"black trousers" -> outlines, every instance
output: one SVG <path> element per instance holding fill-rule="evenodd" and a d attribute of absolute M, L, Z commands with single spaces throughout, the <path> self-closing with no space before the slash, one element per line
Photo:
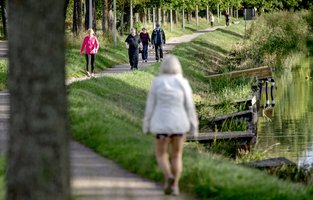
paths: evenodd
<path fill-rule="evenodd" d="M 211 27 L 213 27 L 213 22 L 211 22 Z"/>
<path fill-rule="evenodd" d="M 156 60 L 159 60 L 160 58 L 163 59 L 163 43 L 159 44 L 155 44 L 155 50 Z M 160 56 L 159 54 L 160 52 Z"/>
<path fill-rule="evenodd" d="M 133 49 L 130 48 L 129 50 L 128 48 L 129 60 L 131 67 L 131 71 L 134 68 L 138 69 L 139 52 L 139 48 Z"/>
<path fill-rule="evenodd" d="M 91 67 L 92 73 L 94 73 L 94 69 L 95 63 L 96 54 L 85 54 L 87 65 L 87 70 L 88 72 L 90 68 L 90 64 L 91 62 Z"/>
<path fill-rule="evenodd" d="M 229 19 L 226 19 L 226 26 L 229 26 Z"/>

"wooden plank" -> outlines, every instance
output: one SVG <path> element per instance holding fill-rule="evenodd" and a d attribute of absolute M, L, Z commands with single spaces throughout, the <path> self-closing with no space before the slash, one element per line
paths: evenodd
<path fill-rule="evenodd" d="M 236 113 L 234 113 L 218 116 L 211 118 L 208 119 L 211 121 L 217 121 L 226 120 L 224 119 L 235 117 L 233 118 L 239 117 L 243 117 L 252 116 L 253 110 L 250 109 L 250 110 L 241 111 Z"/>
<path fill-rule="evenodd" d="M 254 94 L 253 96 L 246 98 L 235 100 L 230 103 L 232 103 L 236 105 L 237 104 L 248 102 L 246 103 L 250 106 L 251 106 L 255 104 L 256 102 L 256 97 Z"/>
<path fill-rule="evenodd" d="M 196 137 L 189 135 L 187 135 L 186 140 L 189 141 L 197 141 L 206 140 L 223 139 L 240 138 L 254 137 L 254 135 L 251 130 L 247 130 L 249 131 L 243 131 L 225 132 L 211 132 L 199 133 L 199 135 L 200 136 Z"/>
<path fill-rule="evenodd" d="M 237 71 L 230 72 L 226 74 L 221 74 L 208 76 L 204 77 L 210 79 L 215 79 L 219 78 L 223 76 L 226 76 L 234 78 L 245 77 L 253 77 L 257 76 L 259 80 L 260 79 L 271 78 L 272 76 L 272 71 L 270 67 L 264 66 L 265 67 L 254 68 L 245 70 Z"/>
<path fill-rule="evenodd" d="M 256 102 L 256 96 L 254 95 L 247 98 L 244 98 L 236 100 L 235 100 L 229 103 L 236 105 L 234 106 L 246 104 L 245 106 L 247 110 L 250 107 L 248 106 L 253 106 Z M 225 105 L 225 103 L 221 103 L 219 104 L 210 104 L 212 105 L 201 104 L 201 106 L 210 106 L 215 108 L 218 107 L 224 107 Z"/>
<path fill-rule="evenodd" d="M 276 167 L 284 165 L 290 165 L 294 164 L 293 162 L 283 157 L 278 157 L 280 158 L 265 159 L 267 160 L 254 161 L 246 163 L 244 164 L 253 167 L 260 167 L 262 168 L 267 167 Z"/>

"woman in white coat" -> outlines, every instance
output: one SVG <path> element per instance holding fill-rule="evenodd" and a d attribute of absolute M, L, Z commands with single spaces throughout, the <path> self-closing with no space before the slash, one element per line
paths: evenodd
<path fill-rule="evenodd" d="M 168 55 L 162 63 L 160 71 L 161 75 L 155 78 L 152 83 L 147 100 L 143 125 L 143 133 L 152 133 L 156 135 L 155 145 L 156 157 L 158 164 L 165 176 L 166 180 L 164 187 L 165 194 L 179 195 L 178 185 L 182 169 L 182 159 L 183 145 L 186 133 L 189 132 L 195 136 L 198 136 L 198 119 L 195 110 L 195 106 L 192 97 L 192 90 L 187 80 L 183 78 L 181 64 L 175 55 Z M 169 146 L 172 145 L 171 164 L 169 160 Z"/>

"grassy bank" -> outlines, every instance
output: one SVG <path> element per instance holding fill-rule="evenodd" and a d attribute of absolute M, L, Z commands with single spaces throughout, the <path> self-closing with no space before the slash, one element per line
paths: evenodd
<path fill-rule="evenodd" d="M 154 155 L 154 137 L 150 135 L 143 135 L 141 130 L 146 98 L 152 79 L 158 75 L 160 64 L 155 64 L 142 70 L 113 76 L 108 76 L 75 83 L 68 87 L 70 106 L 69 110 L 73 138 L 78 141 L 90 147 L 100 154 L 107 157 L 120 164 L 125 168 L 144 177 L 159 181 L 163 179 L 162 174 L 156 163 Z M 196 143 L 186 143 L 183 156 L 184 168 L 180 185 L 182 191 L 192 193 L 204 198 L 218 199 L 312 199 L 313 190 L 305 186 L 282 181 L 258 170 L 236 165 L 221 157 L 209 153 Z M 219 82 L 211 82 L 202 77 L 216 71 L 226 70 L 224 66 L 228 66 L 226 57 L 233 43 L 241 40 L 244 30 L 244 23 L 237 26 L 233 26 L 197 37 L 191 42 L 178 45 L 172 52 L 180 59 L 184 72 L 184 77 L 188 79 L 194 92 L 194 99 L 201 104 L 211 104 L 243 97 L 249 95 L 251 82 L 247 80 L 240 80 L 226 79 Z M 216 110 L 212 107 L 207 109 L 203 108 L 198 109 L 199 115 L 202 119 L 217 114 L 214 112 L 227 112 L 231 110 Z"/>

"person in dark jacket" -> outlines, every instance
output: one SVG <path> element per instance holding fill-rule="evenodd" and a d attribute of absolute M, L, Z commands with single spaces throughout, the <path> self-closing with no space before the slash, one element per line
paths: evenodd
<path fill-rule="evenodd" d="M 146 32 L 146 28 L 144 26 L 142 29 L 142 33 L 141 31 L 140 36 L 143 46 L 142 57 L 143 62 L 147 62 L 148 58 L 148 46 L 151 41 L 150 42 L 150 37 L 148 32 Z"/>
<path fill-rule="evenodd" d="M 225 12 L 226 26 L 229 26 L 229 13 L 227 12 Z"/>
<path fill-rule="evenodd" d="M 126 45 L 126 47 L 128 50 L 129 57 L 129 61 L 131 66 L 131 70 L 136 69 L 138 69 L 139 51 L 139 47 L 141 50 L 142 46 L 142 43 L 140 38 L 135 28 L 132 28 L 131 30 L 131 34 L 129 35 L 125 41 Z"/>
<path fill-rule="evenodd" d="M 160 24 L 156 24 L 156 29 L 153 30 L 151 38 L 151 42 L 154 47 L 155 47 L 155 51 L 156 57 L 157 62 L 159 62 L 159 60 L 163 61 L 163 45 L 165 45 L 166 41 L 165 34 L 163 30 L 163 29 L 160 28 Z M 160 51 L 160 56 L 158 51 L 158 50 Z"/>

